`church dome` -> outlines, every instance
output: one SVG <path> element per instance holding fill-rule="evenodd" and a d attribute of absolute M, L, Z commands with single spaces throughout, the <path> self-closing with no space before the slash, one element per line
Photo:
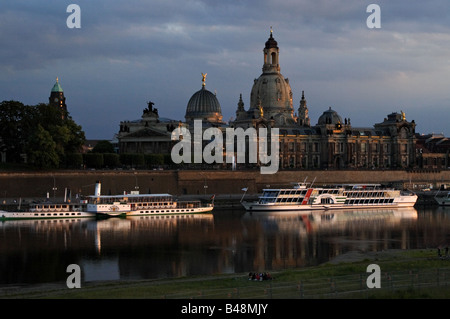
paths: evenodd
<path fill-rule="evenodd" d="M 337 112 L 331 109 L 331 107 L 328 107 L 330 108 L 326 111 L 319 117 L 318 124 L 319 125 L 331 124 L 335 124 L 342 123 L 342 119 Z"/>
<path fill-rule="evenodd" d="M 185 116 L 186 121 L 192 121 L 195 119 L 201 119 L 210 122 L 222 122 L 222 117 L 221 107 L 216 95 L 207 90 L 203 84 L 202 89 L 193 94 L 188 103 Z"/>
<path fill-rule="evenodd" d="M 274 117 L 280 113 L 284 113 L 288 116 L 292 117 L 293 111 L 292 91 L 288 80 L 287 80 L 279 73 L 264 73 L 259 78 L 254 81 L 251 92 L 250 102 L 251 108 L 258 108 L 258 104 L 260 103 L 264 111 L 265 117 L 268 118 Z"/>

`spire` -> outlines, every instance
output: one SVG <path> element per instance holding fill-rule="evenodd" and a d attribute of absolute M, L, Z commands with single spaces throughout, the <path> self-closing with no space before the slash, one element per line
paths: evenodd
<path fill-rule="evenodd" d="M 266 42 L 265 44 L 265 48 L 268 49 L 273 48 L 278 49 L 277 42 L 273 37 L 273 30 L 271 26 L 270 29 L 270 34 L 269 38 Z"/>
<path fill-rule="evenodd" d="M 278 62 L 279 55 L 279 51 L 278 44 L 273 37 L 273 33 L 272 26 L 270 30 L 270 35 L 269 39 L 265 42 L 265 46 L 263 51 L 264 53 L 264 58 L 263 73 L 278 73 L 280 72 L 279 61 Z"/>
<path fill-rule="evenodd" d="M 241 93 L 239 98 L 238 107 L 238 111 L 244 111 L 244 103 L 242 97 L 242 93 Z"/>
<path fill-rule="evenodd" d="M 59 85 L 59 80 L 57 76 L 56 81 L 56 82 L 53 87 L 51 91 L 52 92 L 63 92 L 63 90 L 60 84 Z"/>
<path fill-rule="evenodd" d="M 298 109 L 298 117 L 297 121 L 300 126 L 303 126 L 310 127 L 310 119 L 308 113 L 308 109 L 306 104 L 306 100 L 304 95 L 304 91 L 302 91 L 302 97 L 300 101 L 300 106 Z"/>

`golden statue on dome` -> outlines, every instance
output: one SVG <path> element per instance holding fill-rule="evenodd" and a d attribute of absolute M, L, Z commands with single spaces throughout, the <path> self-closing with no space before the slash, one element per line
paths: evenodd
<path fill-rule="evenodd" d="M 205 84 L 207 73 L 202 73 L 202 85 L 204 88 Z"/>

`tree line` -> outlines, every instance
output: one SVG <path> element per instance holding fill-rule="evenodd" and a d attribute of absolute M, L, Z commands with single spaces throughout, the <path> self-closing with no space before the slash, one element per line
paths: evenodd
<path fill-rule="evenodd" d="M 81 162 L 84 168 L 99 169 L 114 169 L 118 168 L 125 169 L 148 169 L 173 166 L 171 159 L 170 154 L 153 154 L 131 153 L 123 153 L 119 154 L 111 152 L 99 152 L 95 146 L 93 150 L 85 154 L 80 154 L 77 158 L 73 158 L 74 161 L 67 164 L 71 167 L 77 167 Z M 105 143 L 110 143 L 107 141 L 101 141 Z"/>
<path fill-rule="evenodd" d="M 18 101 L 2 101 L 0 105 L 0 162 L 29 167 L 35 169 L 54 169 L 58 168 L 67 169 L 141 168 L 154 168 L 173 164 L 169 154 L 118 154 L 111 142 L 105 140 L 99 142 L 92 150 L 85 153 L 82 148 L 86 141 L 85 134 L 81 127 L 71 118 L 68 112 L 51 105 L 42 103 L 34 106 L 25 105 Z"/>
<path fill-rule="evenodd" d="M 3 153 L 2 160 L 7 163 L 20 163 L 25 164 L 34 168 L 57 168 L 63 166 L 70 154 L 79 153 L 85 141 L 85 134 L 80 126 L 72 119 L 67 111 L 55 107 L 51 105 L 42 103 L 33 106 L 25 105 L 18 101 L 4 101 L 0 103 L 0 153 Z"/>

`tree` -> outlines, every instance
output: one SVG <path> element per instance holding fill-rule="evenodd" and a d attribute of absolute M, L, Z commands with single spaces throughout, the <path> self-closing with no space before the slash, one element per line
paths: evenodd
<path fill-rule="evenodd" d="M 61 110 L 54 107 L 54 106 L 47 104 L 39 104 L 34 107 L 34 112 L 35 121 L 43 126 L 50 134 L 57 145 L 58 156 L 59 156 L 61 162 L 64 158 L 66 153 L 72 153 L 79 152 L 85 141 L 85 135 L 80 126 L 74 122 L 67 112 L 65 114 L 61 114 Z"/>
<path fill-rule="evenodd" d="M 30 162 L 34 165 L 45 167 L 45 163 L 43 163 L 38 159 L 44 157 L 37 148 L 38 145 L 42 145 L 52 150 L 52 152 L 49 156 L 49 163 L 50 167 L 58 167 L 59 163 L 66 163 L 66 154 L 71 154 L 80 152 L 81 148 L 85 141 L 85 135 L 80 126 L 75 123 L 67 112 L 61 115 L 61 110 L 49 104 L 39 104 L 35 106 L 27 106 L 17 101 L 4 101 L 0 103 L 0 151 L 6 153 L 6 158 L 7 162 L 21 162 L 22 155 L 26 153 Z M 58 165 L 54 165 L 55 154 L 56 154 Z"/>
<path fill-rule="evenodd" d="M 27 158 L 29 163 L 38 168 L 57 168 L 59 165 L 59 157 L 57 151 L 57 146 L 48 131 L 47 131 L 38 123 L 36 130 L 30 137 L 29 142 L 27 148 Z"/>
<path fill-rule="evenodd" d="M 5 152 L 6 154 L 6 160 L 9 162 L 21 162 L 21 156 L 24 152 L 24 148 L 27 139 L 26 112 L 26 106 L 17 101 L 4 101 L 0 103 L 0 151 Z"/>
<path fill-rule="evenodd" d="M 103 157 L 104 166 L 110 168 L 115 168 L 119 166 L 120 164 L 120 159 L 119 154 L 113 153 L 102 153 Z"/>
<path fill-rule="evenodd" d="M 88 154 L 84 154 L 84 158 L 86 166 L 86 167 L 100 169 L 98 168 L 102 168 L 104 164 L 103 158 L 103 154 L 99 153 L 86 153 Z"/>
<path fill-rule="evenodd" d="M 102 140 L 97 143 L 92 150 L 93 153 L 114 153 L 114 148 L 113 144 L 106 140 Z"/>

